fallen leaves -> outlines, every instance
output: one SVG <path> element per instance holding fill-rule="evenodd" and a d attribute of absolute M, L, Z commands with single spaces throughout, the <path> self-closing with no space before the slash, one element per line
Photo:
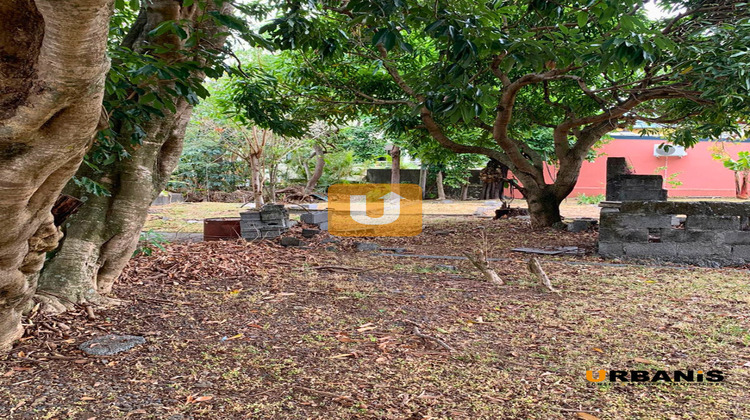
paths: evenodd
<path fill-rule="evenodd" d="M 202 396 L 188 395 L 186 399 L 186 403 L 191 404 L 205 402 L 209 401 L 213 399 L 213 396 L 206 395 Z"/>

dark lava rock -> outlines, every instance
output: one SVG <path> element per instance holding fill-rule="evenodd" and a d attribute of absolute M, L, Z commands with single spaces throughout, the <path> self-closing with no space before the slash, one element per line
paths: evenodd
<path fill-rule="evenodd" d="M 360 242 L 355 245 L 357 246 L 356 247 L 357 251 L 375 251 L 379 249 L 380 247 L 378 244 L 370 242 Z"/>
<path fill-rule="evenodd" d="M 307 245 L 304 242 L 297 238 L 293 237 L 282 237 L 281 240 L 281 245 L 287 247 L 299 247 Z"/>
<path fill-rule="evenodd" d="M 146 342 L 145 338 L 141 336 L 123 335 L 117 335 L 109 334 L 92 339 L 80 345 L 79 349 L 90 355 L 103 356 L 113 355 L 125 351 L 129 350 L 138 345 L 144 344 Z"/>

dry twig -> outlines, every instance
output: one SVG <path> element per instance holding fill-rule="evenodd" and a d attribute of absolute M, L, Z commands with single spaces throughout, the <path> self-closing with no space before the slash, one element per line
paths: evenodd
<path fill-rule="evenodd" d="M 559 291 L 553 288 L 550 280 L 542 268 L 540 263 L 536 257 L 531 257 L 528 263 L 528 268 L 532 274 L 539 278 L 542 285 L 551 292 L 555 293 L 559 293 Z"/>
<path fill-rule="evenodd" d="M 424 334 L 418 329 L 420 325 L 416 322 L 411 320 L 405 319 L 404 322 L 411 324 L 413 327 L 413 334 L 425 340 L 433 341 L 438 344 L 450 352 L 454 352 L 456 350 L 442 340 L 438 338 Z"/>

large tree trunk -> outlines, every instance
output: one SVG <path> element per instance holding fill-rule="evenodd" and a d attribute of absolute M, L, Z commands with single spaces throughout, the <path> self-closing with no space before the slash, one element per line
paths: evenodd
<path fill-rule="evenodd" d="M 314 170 L 307 183 L 305 189 L 305 193 L 308 194 L 312 193 L 316 187 L 318 182 L 322 176 L 325 165 L 325 157 L 324 159 L 325 152 L 322 147 L 317 144 L 313 146 L 314 154 L 316 158 L 316 162 Z"/>
<path fill-rule="evenodd" d="M 110 64 L 105 52 L 112 2 L 108 0 L 33 1 L 29 0 L 12 1 L 4 0 L 0 2 L 0 49 L 4 58 L 0 61 L 0 212 L 4 217 L 4 227 L 0 232 L 0 351 L 8 349 L 13 341 L 22 335 L 21 314 L 35 292 L 38 273 L 44 261 L 46 252 L 56 248 L 60 235 L 50 211 L 60 192 L 78 168 L 100 120 L 105 76 Z"/>
<path fill-rule="evenodd" d="M 394 145 L 391 150 L 390 154 L 392 158 L 391 173 L 391 184 L 400 184 L 400 160 L 401 152 L 399 147 Z"/>
<path fill-rule="evenodd" d="M 54 256 L 45 266 L 39 281 L 40 298 L 48 304 L 46 309 L 59 310 L 69 308 L 71 303 L 102 302 L 107 300 L 101 296 L 110 293 L 114 283 L 135 249 L 151 203 L 165 186 L 181 154 L 184 132 L 193 108 L 183 97 L 175 99 L 175 112 L 163 110 L 164 116 L 153 116 L 143 128 L 146 134 L 141 145 L 134 148 L 129 158 L 102 168 L 105 173 L 93 174 L 89 168 L 81 168 L 81 175 L 91 177 L 106 186 L 111 193 L 111 197 L 97 196 L 83 192 L 72 184 L 66 191 L 85 198 L 85 203 L 66 225 L 66 237 Z M 134 31 L 125 38 L 133 40 L 135 50 L 139 50 L 149 40 L 147 33 L 163 22 L 168 20 L 193 19 L 200 9 L 194 7 L 182 7 L 181 3 L 170 0 L 154 0 L 143 8 L 138 20 L 146 25 L 134 25 Z M 130 132 L 122 132 L 116 140 L 125 146 L 130 142 Z M 158 40 L 179 45 L 177 37 L 165 37 Z M 164 90 L 171 87 L 169 83 L 161 83 L 158 88 L 167 96 Z M 210 42 L 221 45 L 222 39 L 211 39 Z M 205 76 L 196 72 L 194 76 L 200 78 Z"/>
<path fill-rule="evenodd" d="M 554 186 L 547 185 L 540 189 L 535 187 L 530 188 L 526 188 L 526 198 L 531 219 L 532 228 L 540 228 L 552 226 L 562 221 L 560 210 L 560 204 L 564 198 L 560 198 L 554 191 Z"/>

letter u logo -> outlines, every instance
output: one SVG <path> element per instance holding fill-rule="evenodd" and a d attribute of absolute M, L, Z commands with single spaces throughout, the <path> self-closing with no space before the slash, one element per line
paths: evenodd
<path fill-rule="evenodd" d="M 586 373 L 586 378 L 588 381 L 595 382 L 602 382 L 606 377 L 606 371 L 604 370 L 600 370 L 596 373 L 598 374 L 597 378 L 594 378 L 593 373 L 593 371 L 587 370 Z"/>

